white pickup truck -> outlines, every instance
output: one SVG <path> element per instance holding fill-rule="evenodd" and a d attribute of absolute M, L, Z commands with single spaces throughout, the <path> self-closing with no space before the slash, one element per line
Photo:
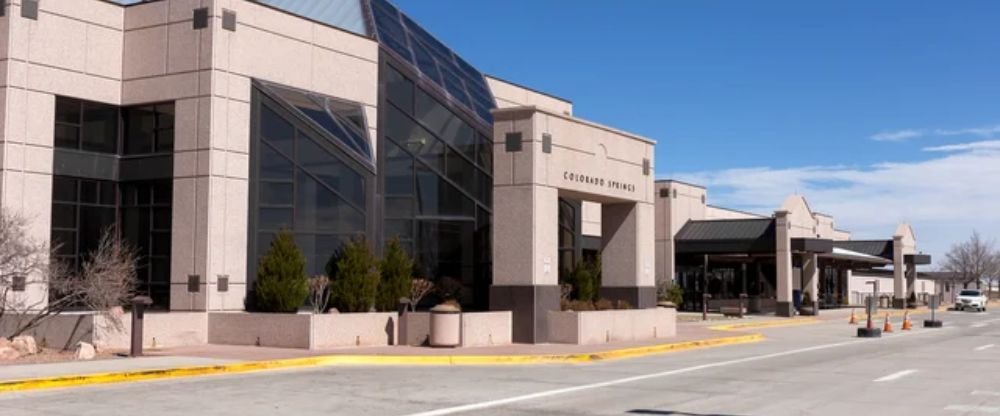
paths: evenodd
<path fill-rule="evenodd" d="M 981 290 L 971 289 L 962 289 L 959 294 L 956 301 L 955 309 L 964 311 L 965 310 L 972 309 L 976 311 L 986 311 L 987 303 L 987 299 Z"/>

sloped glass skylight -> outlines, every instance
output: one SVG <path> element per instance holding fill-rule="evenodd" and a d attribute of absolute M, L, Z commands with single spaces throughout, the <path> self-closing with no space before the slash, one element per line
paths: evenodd
<path fill-rule="evenodd" d="M 259 81 L 260 86 L 274 97 L 310 120 L 331 139 L 355 154 L 362 160 L 370 164 L 374 163 L 373 154 L 363 112 L 361 106 L 321 95 L 287 87 L 267 82 Z"/>
<path fill-rule="evenodd" d="M 492 116 L 490 112 L 495 106 L 495 102 L 483 74 L 460 57 L 449 48 L 400 11 L 386 0 L 369 0 L 377 40 L 395 55 L 412 66 L 426 79 L 430 81 L 448 95 L 452 101 L 467 109 L 487 125 L 492 124 Z"/>

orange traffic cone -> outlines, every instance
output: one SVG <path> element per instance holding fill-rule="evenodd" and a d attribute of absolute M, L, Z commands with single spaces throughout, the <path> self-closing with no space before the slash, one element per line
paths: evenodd
<path fill-rule="evenodd" d="M 889 333 L 893 332 L 892 325 L 889 318 L 889 313 L 886 313 L 886 316 L 883 331 L 885 333 Z"/>
<path fill-rule="evenodd" d="M 902 330 L 906 331 L 907 330 L 911 330 L 912 328 L 912 324 L 908 316 L 908 311 L 904 312 L 904 317 L 901 329 Z"/>
<path fill-rule="evenodd" d="M 849 322 L 850 325 L 857 325 L 857 319 L 855 313 L 856 312 L 852 309 Z"/>

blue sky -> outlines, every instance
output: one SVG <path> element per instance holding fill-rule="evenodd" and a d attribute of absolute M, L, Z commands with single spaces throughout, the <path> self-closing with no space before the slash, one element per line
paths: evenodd
<path fill-rule="evenodd" d="M 858 238 L 889 237 L 899 221 L 912 222 L 924 249 L 936 255 L 977 228 L 991 238 L 1000 234 L 1000 191 L 1000 123 L 1000 1 L 675 1 L 509 0 L 493 2 L 453 0 L 395 0 L 401 8 L 483 71 L 573 100 L 576 115 L 657 139 L 656 175 L 693 180 L 709 186 L 710 202 L 764 212 L 774 211 L 786 194 L 802 192 L 815 209 L 835 215 L 841 228 L 853 230 Z"/>

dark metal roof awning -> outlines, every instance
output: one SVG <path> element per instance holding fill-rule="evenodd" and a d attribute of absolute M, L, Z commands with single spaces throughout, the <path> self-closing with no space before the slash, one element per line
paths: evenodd
<path fill-rule="evenodd" d="M 887 259 L 893 259 L 894 251 L 894 245 L 892 240 L 851 240 L 847 241 L 836 241 L 833 243 L 834 247 L 840 248 L 869 255 L 881 257 Z"/>
<path fill-rule="evenodd" d="M 931 264 L 932 260 L 931 255 L 925 254 L 909 254 L 904 256 L 904 261 L 906 264 L 921 265 L 927 265 Z"/>
<path fill-rule="evenodd" d="M 711 220 L 688 221 L 678 232 L 675 237 L 675 252 L 679 254 L 738 254 L 773 253 L 775 249 L 775 239 L 774 220 L 769 218 L 761 219 Z"/>

